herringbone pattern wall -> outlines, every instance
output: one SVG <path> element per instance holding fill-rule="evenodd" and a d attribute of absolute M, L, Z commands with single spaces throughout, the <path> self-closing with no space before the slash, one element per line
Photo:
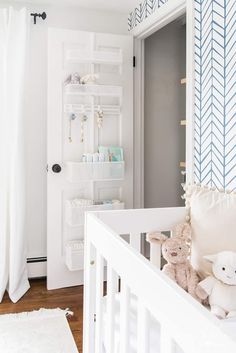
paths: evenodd
<path fill-rule="evenodd" d="M 236 0 L 195 0 L 195 64 L 195 100 L 195 178 L 197 182 L 219 188 L 232 190 L 236 189 Z"/>
<path fill-rule="evenodd" d="M 195 138 L 195 160 L 194 164 L 195 168 L 195 181 L 205 185 L 208 185 L 222 189 L 236 190 L 236 0 L 194 0 L 195 6 Z M 129 29 L 132 29 L 140 23 L 168 0 L 145 0 L 142 4 L 131 13 L 128 21 Z"/>
<path fill-rule="evenodd" d="M 128 18 L 128 29 L 131 30 L 139 24 L 146 18 L 156 10 L 156 9 L 160 8 L 163 4 L 167 2 L 169 0 L 145 0 L 144 2 L 140 3 L 140 5 L 136 8 L 135 8 L 133 12 L 131 12 Z"/>

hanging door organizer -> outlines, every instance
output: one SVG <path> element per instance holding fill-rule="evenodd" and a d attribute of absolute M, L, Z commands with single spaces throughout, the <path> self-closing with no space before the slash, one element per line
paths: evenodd
<path fill-rule="evenodd" d="M 74 204 L 74 202 L 70 200 L 66 200 L 66 222 L 72 227 L 76 227 L 84 225 L 85 215 L 86 212 L 107 210 L 111 210 L 124 209 L 124 203 L 118 202 L 120 203 L 111 203 L 96 205 L 92 205 L 88 206 L 78 205 Z"/>
<path fill-rule="evenodd" d="M 117 35 L 109 33 L 94 33 L 90 32 L 55 28 L 48 28 L 48 49 L 47 148 L 47 283 L 48 289 L 53 289 L 78 285 L 82 285 L 84 280 L 83 268 L 84 264 L 84 226 L 86 213 L 98 211 L 116 213 L 118 209 L 133 207 L 133 70 L 132 62 L 133 54 L 133 38 L 129 35 Z"/>
<path fill-rule="evenodd" d="M 110 51 L 100 51 L 96 50 L 90 51 L 82 51 L 77 49 L 69 48 L 67 48 L 65 56 L 65 60 L 69 63 L 77 64 L 81 63 L 96 64 L 117 65 L 122 65 L 123 59 L 121 50 L 118 50 L 114 52 Z"/>
<path fill-rule="evenodd" d="M 65 76 L 62 89 L 63 90 L 64 136 L 65 143 L 63 149 L 66 180 L 78 191 L 64 193 L 64 211 L 65 247 L 65 262 L 69 271 L 81 270 L 83 249 L 83 229 L 85 213 L 91 211 L 124 209 L 125 205 L 122 201 L 122 184 L 125 179 L 125 162 L 122 158 L 117 160 L 112 157 L 102 159 L 98 158 L 98 150 L 99 146 L 121 149 L 123 154 L 122 143 L 122 120 L 123 80 L 122 76 L 123 56 L 122 50 L 114 47 L 100 46 L 96 41 L 96 35 L 92 34 L 83 46 L 74 44 L 67 44 L 64 49 L 64 63 L 63 72 Z M 81 205 L 74 202 L 85 199 L 93 204 Z M 91 161 L 92 155 L 97 155 L 95 160 Z M 77 228 L 78 238 L 74 237 Z M 91 160 L 83 159 L 89 155 Z"/>
<path fill-rule="evenodd" d="M 111 96 L 112 97 L 121 97 L 122 95 L 122 87 L 116 86 L 99 85 L 91 84 L 68 84 L 65 88 L 65 94 L 68 95 L 88 96 L 92 96 L 103 97 L 103 96 L 107 97 Z"/>
<path fill-rule="evenodd" d="M 100 108 L 101 108 L 105 116 L 106 115 L 120 115 L 121 113 L 121 107 L 118 105 L 102 105 L 95 104 L 93 108 L 88 104 L 65 104 L 64 107 L 64 112 L 67 113 L 78 113 L 82 114 L 83 112 L 87 113 L 91 113 L 92 112 L 92 108 L 96 111 Z"/>
<path fill-rule="evenodd" d="M 124 178 L 125 163 L 123 162 L 67 162 L 66 165 L 67 176 L 67 180 L 71 182 L 90 181 L 110 181 L 123 180 Z"/>

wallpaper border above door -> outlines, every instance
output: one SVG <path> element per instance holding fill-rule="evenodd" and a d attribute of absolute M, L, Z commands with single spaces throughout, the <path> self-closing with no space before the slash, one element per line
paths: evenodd
<path fill-rule="evenodd" d="M 133 29 L 139 24 L 153 13 L 164 4 L 168 2 L 168 0 L 145 0 L 129 14 L 128 21 L 128 29 L 129 31 Z"/>

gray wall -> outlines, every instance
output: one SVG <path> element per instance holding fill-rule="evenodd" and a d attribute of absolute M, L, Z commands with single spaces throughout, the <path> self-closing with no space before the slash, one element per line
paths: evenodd
<path fill-rule="evenodd" d="M 145 99 L 144 148 L 145 168 L 144 177 L 145 181 L 144 190 L 144 203 L 145 207 L 157 207 L 180 206 L 184 204 L 181 198 L 183 191 L 181 185 L 183 181 L 183 176 L 181 176 L 179 165 L 180 161 L 185 161 L 185 127 L 180 126 L 180 120 L 185 119 L 185 85 L 180 85 L 180 79 L 186 76 L 186 27 L 180 22 L 176 21 L 150 36 L 145 41 Z"/>

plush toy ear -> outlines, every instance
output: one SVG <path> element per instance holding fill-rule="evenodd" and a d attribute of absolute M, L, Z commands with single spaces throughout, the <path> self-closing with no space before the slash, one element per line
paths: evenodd
<path fill-rule="evenodd" d="M 150 233 L 147 233 L 146 237 L 146 241 L 150 243 L 163 244 L 166 240 L 168 237 L 163 234 L 159 232 L 154 232 Z"/>
<path fill-rule="evenodd" d="M 203 256 L 204 259 L 211 263 L 214 263 L 216 261 L 217 257 L 217 255 L 215 254 L 211 255 L 209 255 Z"/>
<path fill-rule="evenodd" d="M 182 224 L 178 224 L 174 229 L 174 236 L 176 237 L 180 237 L 187 242 L 190 242 L 191 240 L 191 227 L 189 223 L 180 223 Z"/>

